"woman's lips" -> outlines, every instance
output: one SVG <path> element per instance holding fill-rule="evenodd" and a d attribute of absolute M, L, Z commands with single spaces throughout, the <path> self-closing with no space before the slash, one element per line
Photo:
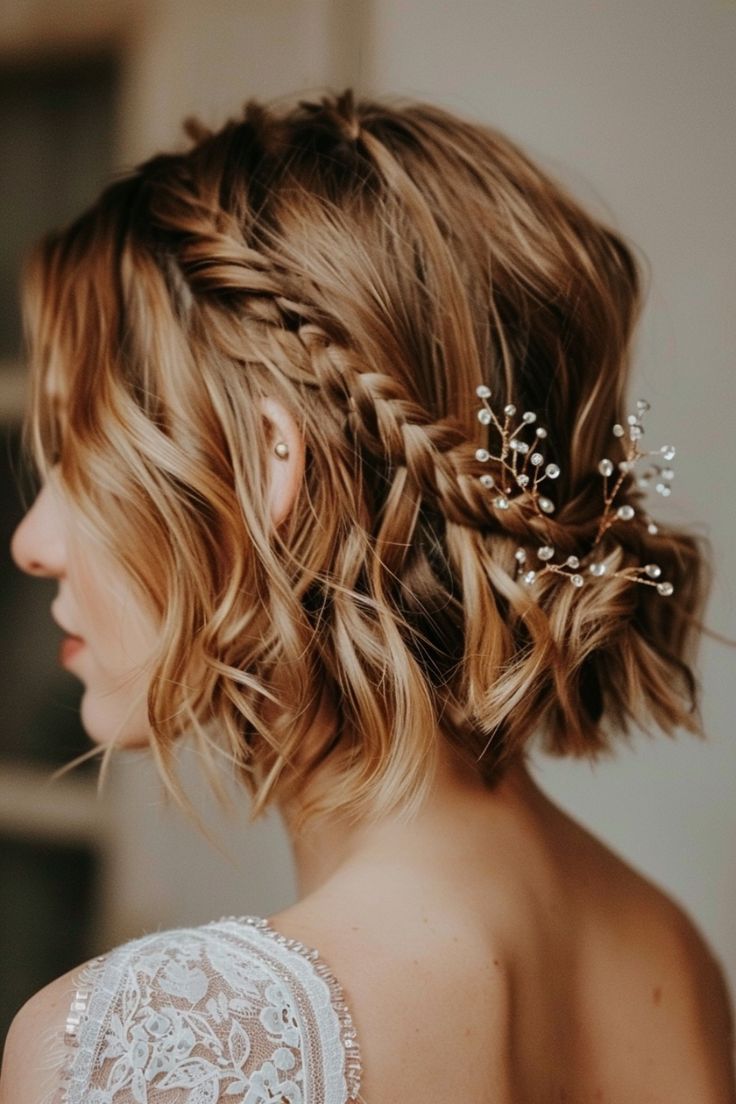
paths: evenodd
<path fill-rule="evenodd" d="M 68 636 L 63 639 L 59 649 L 59 660 L 60 664 L 65 665 L 80 649 L 84 647 L 84 640 L 78 637 L 72 636 Z"/>

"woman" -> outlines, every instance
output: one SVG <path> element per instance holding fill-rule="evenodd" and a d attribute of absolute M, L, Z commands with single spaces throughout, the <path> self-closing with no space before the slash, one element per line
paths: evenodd
<path fill-rule="evenodd" d="M 40 495 L 12 538 L 19 568 L 60 580 L 53 615 L 80 643 L 66 645 L 65 662 L 84 684 L 82 723 L 106 758 L 117 747 L 149 745 L 166 785 L 179 796 L 171 749 L 184 734 L 197 741 L 214 784 L 226 765 L 252 794 L 254 818 L 275 802 L 293 838 L 299 901 L 271 918 L 243 917 L 141 936 L 51 983 L 19 1011 L 6 1046 L 2 1104 L 243 1101 L 388 1104 L 733 1101 L 731 1016 L 722 970 L 680 907 L 545 798 L 526 769 L 529 740 L 538 732 L 551 752 L 595 757 L 632 723 L 699 732 L 692 659 L 706 588 L 706 558 L 693 535 L 657 523 L 641 508 L 647 479 L 669 494 L 673 448 L 643 450 L 644 400 L 629 417 L 623 399 L 641 290 L 637 262 L 620 234 L 596 221 L 503 135 L 426 104 L 354 101 L 350 91 L 275 112 L 254 101 L 215 134 L 190 121 L 190 149 L 153 158 L 110 186 L 76 223 L 42 242 L 27 266 L 25 292 L 33 376 L 26 437 L 43 481 Z"/>

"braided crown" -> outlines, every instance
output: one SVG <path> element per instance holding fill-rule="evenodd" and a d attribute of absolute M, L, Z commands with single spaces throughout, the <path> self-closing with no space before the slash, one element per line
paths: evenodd
<path fill-rule="evenodd" d="M 642 419 L 651 406 L 645 399 L 636 401 L 636 412 L 627 416 L 625 425 L 613 424 L 613 435 L 624 444 L 625 458 L 616 465 L 606 456 L 599 461 L 598 470 L 603 479 L 603 508 L 594 540 L 585 553 L 567 556 L 562 562 L 556 560 L 556 551 L 550 538 L 532 550 L 519 546 L 515 553 L 515 578 L 531 587 L 545 572 L 566 575 L 573 586 L 579 588 L 604 576 L 624 578 L 633 582 L 655 587 L 660 596 L 671 596 L 674 590 L 673 583 L 661 578 L 661 568 L 655 562 L 612 571 L 598 552 L 605 533 L 617 522 L 634 523 L 639 517 L 650 534 L 657 534 L 658 527 L 649 515 L 628 503 L 617 504 L 616 499 L 624 480 L 642 460 L 655 457 L 637 477 L 637 485 L 644 490 L 654 482 L 656 492 L 665 497 L 670 495 L 674 471 L 670 465 L 676 451 L 673 445 L 663 445 L 659 450 L 640 450 L 639 443 L 644 433 Z M 484 473 L 478 478 L 484 487 L 495 492 L 492 502 L 495 509 L 507 510 L 516 497 L 543 520 L 555 511 L 554 501 L 544 493 L 543 482 L 556 480 L 562 472 L 556 463 L 547 461 L 543 451 L 547 430 L 537 423 L 537 413 L 524 411 L 519 421 L 514 418 L 518 410 L 512 402 L 503 407 L 503 422 L 490 405 L 491 391 L 486 385 L 480 385 L 475 392 L 484 402 L 477 415 L 481 424 L 494 428 L 500 440 L 497 454 L 484 447 L 476 449 L 476 460 L 483 462 L 495 461 L 499 466 L 500 476 Z M 529 567 L 530 556 L 535 556 L 539 563 Z M 531 441 L 523 439 L 526 430 L 532 433 Z"/>

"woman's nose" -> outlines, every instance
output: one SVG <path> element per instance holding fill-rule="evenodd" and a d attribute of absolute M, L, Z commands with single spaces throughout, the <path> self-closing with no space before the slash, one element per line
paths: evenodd
<path fill-rule="evenodd" d="M 63 537 L 58 515 L 49 485 L 45 484 L 32 505 L 15 530 L 10 543 L 11 554 L 17 566 L 25 572 L 32 575 L 57 577 L 63 574 L 65 569 L 65 554 Z"/>

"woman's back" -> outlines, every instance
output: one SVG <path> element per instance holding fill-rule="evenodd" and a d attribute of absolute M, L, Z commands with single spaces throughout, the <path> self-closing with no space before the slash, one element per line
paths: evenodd
<path fill-rule="evenodd" d="M 509 803 L 503 820 L 494 819 L 493 835 L 485 835 L 483 813 L 476 817 L 469 802 L 455 832 L 440 814 L 431 832 L 417 831 L 414 843 L 395 844 L 393 863 L 384 852 L 343 871 L 322 889 L 271 919 L 277 929 L 319 947 L 346 987 L 364 1057 L 363 1092 L 367 1103 L 438 1104 L 455 1100 L 477 1104 L 590 1104 L 730 1102 L 734 1099 L 732 1022 L 724 978 L 704 941 L 683 910 L 539 792 L 525 789 L 525 799 Z"/>

